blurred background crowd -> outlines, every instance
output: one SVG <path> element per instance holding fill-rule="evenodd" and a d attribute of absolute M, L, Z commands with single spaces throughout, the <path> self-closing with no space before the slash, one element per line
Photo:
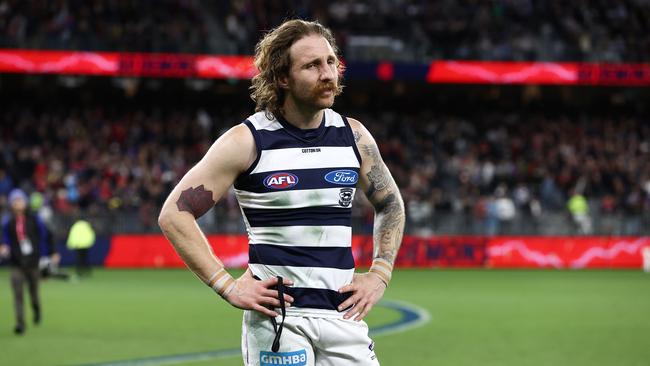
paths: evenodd
<path fill-rule="evenodd" d="M 419 235 L 442 234 L 648 234 L 650 227 L 650 125 L 647 108 L 648 92 L 608 89 L 603 98 L 547 103 L 543 98 L 558 94 L 586 94 L 579 88 L 500 87 L 478 86 L 454 91 L 454 86 L 440 87 L 370 81 L 351 82 L 334 108 L 365 123 L 377 139 L 385 159 L 400 185 L 408 210 L 408 232 Z M 650 58 L 650 1 L 644 0 L 571 2 L 554 0 L 452 1 L 382 0 L 378 1 L 242 0 L 229 1 L 171 0 L 147 1 L 97 0 L 18 1 L 0 0 L 0 48 L 237 54 L 250 55 L 261 34 L 288 17 L 316 18 L 333 29 L 345 60 L 423 62 L 440 59 L 558 61 L 647 62 Z M 186 80 L 182 82 L 112 78 L 100 82 L 73 77 L 1 76 L 0 85 L 0 210 L 7 211 L 6 195 L 15 186 L 31 192 L 31 205 L 53 224 L 79 212 L 96 217 L 100 232 L 155 232 L 157 212 L 169 191 L 221 133 L 252 113 L 246 82 Z M 200 221 L 209 232 L 239 232 L 243 230 L 238 207 L 231 191 L 225 200 Z M 354 225 L 362 232 L 369 232 L 373 213 L 359 196 Z M 144 99 L 137 96 L 145 84 L 159 91 Z M 472 92 L 484 100 L 477 106 L 466 100 Z M 202 89 L 201 103 L 191 101 L 197 92 L 190 89 Z M 388 93 L 372 94 L 379 86 L 392 90 Z M 87 85 L 101 83 L 99 89 Z"/>
<path fill-rule="evenodd" d="M 631 110 L 606 114 L 588 109 L 575 111 L 551 108 L 551 113 L 533 105 L 518 109 L 501 108 L 486 111 L 479 105 L 475 110 L 439 109 L 443 101 L 426 108 L 424 101 L 414 101 L 421 107 L 367 100 L 360 106 L 343 99 L 339 110 L 364 122 L 378 141 L 383 156 L 401 188 L 408 209 L 408 230 L 415 234 L 559 234 L 638 234 L 647 231 L 647 221 L 650 216 L 650 125 L 647 115 Z M 86 102 L 81 105 L 45 102 L 13 105 L 0 111 L 0 207 L 6 207 L 6 195 L 14 186 L 34 193 L 32 203 L 48 217 L 71 215 L 78 210 L 101 217 L 110 217 L 112 230 L 141 232 L 156 231 L 157 212 L 170 191 L 187 170 L 196 163 L 220 134 L 249 115 L 252 108 L 243 89 L 230 97 L 236 100 L 230 108 L 169 102 L 156 105 L 136 103 L 107 106 L 96 102 Z M 234 196 L 232 192 L 203 220 L 210 232 L 237 232 L 243 230 Z M 358 230 L 371 231 L 372 210 L 359 194 L 355 220 Z M 369 86 L 349 86 L 359 91 Z"/>
<path fill-rule="evenodd" d="M 219 54 L 251 54 L 262 31 L 272 29 L 288 16 L 317 19 L 332 28 L 347 59 L 355 61 L 380 59 L 419 62 L 440 59 L 637 62 L 650 59 L 650 2 L 643 0 L 611 1 L 512 0 L 492 1 L 463 0 L 459 1 L 383 0 L 339 0 L 323 2 L 310 0 L 237 0 L 233 1 L 167 0 L 126 1 L 122 0 L 62 0 L 52 1 L 30 0 L 1 0 L 0 5 L 0 47 L 19 48 L 210 53 Z"/>

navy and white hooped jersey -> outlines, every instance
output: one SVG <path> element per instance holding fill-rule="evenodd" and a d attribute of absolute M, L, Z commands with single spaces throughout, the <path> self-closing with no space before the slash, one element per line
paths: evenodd
<path fill-rule="evenodd" d="M 295 300 L 287 311 L 288 315 L 341 316 L 337 308 L 350 294 L 338 294 L 338 289 L 352 281 L 354 270 L 354 261 L 351 248 L 351 209 L 359 174 L 361 160 L 348 120 L 330 109 L 326 109 L 320 127 L 309 130 L 299 129 L 281 118 L 268 119 L 263 111 L 249 117 L 245 122 L 255 138 L 258 156 L 253 165 L 234 182 L 235 193 L 242 211 L 249 238 L 249 267 L 255 276 L 264 279 L 280 276 L 294 281 L 294 285 L 286 290 Z"/>

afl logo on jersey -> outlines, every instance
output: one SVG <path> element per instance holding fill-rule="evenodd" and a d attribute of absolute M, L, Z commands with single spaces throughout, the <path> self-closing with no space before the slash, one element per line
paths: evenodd
<path fill-rule="evenodd" d="M 263 183 L 267 188 L 276 189 L 286 189 L 295 186 L 298 182 L 298 177 L 293 174 L 285 172 L 281 172 L 279 173 L 275 173 L 266 177 Z"/>
<path fill-rule="evenodd" d="M 356 171 L 350 170 L 335 170 L 337 171 L 332 171 L 326 174 L 324 178 L 327 182 L 339 185 L 355 185 L 358 180 L 358 175 Z"/>

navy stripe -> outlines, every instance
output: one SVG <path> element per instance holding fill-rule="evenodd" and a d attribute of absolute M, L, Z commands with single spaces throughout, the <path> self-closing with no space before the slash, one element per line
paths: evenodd
<path fill-rule="evenodd" d="M 352 295 L 351 291 L 342 294 L 337 291 L 325 289 L 290 287 L 285 287 L 286 293 L 294 298 L 294 302 L 292 303 L 292 307 L 305 308 L 313 308 L 333 310 L 337 310 L 339 305 Z"/>
<path fill-rule="evenodd" d="M 260 138 L 261 145 L 261 149 L 265 150 L 295 148 L 307 148 L 317 146 L 337 147 L 350 146 L 349 141 L 345 136 L 347 132 L 345 127 L 338 127 L 330 126 L 324 128 L 325 130 L 321 137 L 312 141 L 307 141 L 297 138 L 285 129 L 273 130 L 274 131 L 264 130 L 257 130 Z"/>
<path fill-rule="evenodd" d="M 276 119 L 289 134 L 293 136 L 297 139 L 309 144 L 314 143 L 322 138 L 326 129 L 325 127 L 326 121 L 326 113 L 323 114 L 321 121 L 318 127 L 314 129 L 302 129 L 297 127 L 290 123 L 280 114 L 276 115 Z"/>
<path fill-rule="evenodd" d="M 264 209 L 242 208 L 251 227 L 301 226 L 351 226 L 351 208 L 343 208 L 318 206 L 316 207 L 311 207 L 291 209 Z"/>
<path fill-rule="evenodd" d="M 351 247 L 317 247 L 295 246 L 285 246 L 265 244 L 249 244 L 249 263 L 269 265 L 305 267 L 335 268 L 338 269 L 354 269 L 354 259 L 352 253 Z"/>
<path fill-rule="evenodd" d="M 239 177 L 235 184 L 235 189 L 256 193 L 261 193 L 276 192 L 280 190 L 264 186 L 264 182 L 266 178 L 277 173 L 284 172 L 294 174 L 298 179 L 298 184 L 285 190 L 296 190 L 315 189 L 334 188 L 355 187 L 359 178 L 359 168 L 355 167 L 337 167 L 333 168 L 305 169 L 297 169 L 274 171 L 244 175 Z M 328 173 L 341 170 L 353 170 L 356 174 L 356 180 L 352 181 L 338 183 L 333 183 L 326 180 L 325 177 Z"/>

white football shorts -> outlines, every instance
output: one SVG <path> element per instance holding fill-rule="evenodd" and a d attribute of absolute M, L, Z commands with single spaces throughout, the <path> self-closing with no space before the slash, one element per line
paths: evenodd
<path fill-rule="evenodd" d="M 279 365 L 304 366 L 344 366 L 348 365 L 371 366 L 379 366 L 374 350 L 374 343 L 368 336 L 368 325 L 363 321 L 358 322 L 341 318 L 286 316 L 284 324 L 284 328 L 281 334 L 279 351 L 275 353 L 271 351 L 272 344 L 275 337 L 275 332 L 269 317 L 254 311 L 244 311 L 242 330 L 242 353 L 245 366 L 275 366 Z M 281 321 L 281 315 L 276 318 L 278 325 Z"/>

